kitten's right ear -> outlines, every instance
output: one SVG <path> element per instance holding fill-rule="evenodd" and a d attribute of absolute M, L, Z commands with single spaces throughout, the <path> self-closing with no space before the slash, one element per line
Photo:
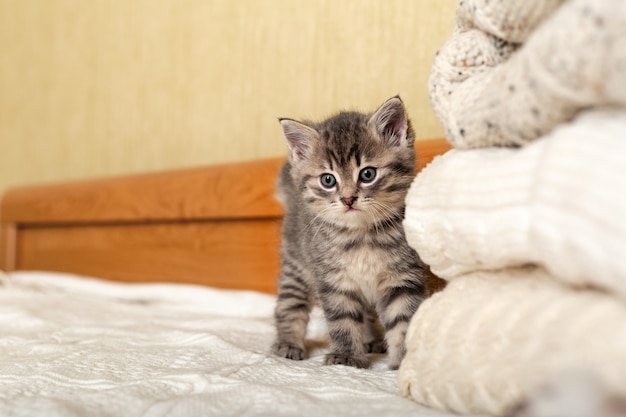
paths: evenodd
<path fill-rule="evenodd" d="M 294 161 L 298 161 L 307 157 L 309 154 L 311 148 L 312 142 L 319 137 L 318 131 L 304 124 L 291 119 L 281 118 L 279 121 L 288 145 L 290 159 Z"/>
<path fill-rule="evenodd" d="M 378 134 L 385 142 L 391 146 L 413 146 L 414 135 L 403 103 L 399 96 L 395 96 L 383 103 L 370 118 L 370 123 Z"/>

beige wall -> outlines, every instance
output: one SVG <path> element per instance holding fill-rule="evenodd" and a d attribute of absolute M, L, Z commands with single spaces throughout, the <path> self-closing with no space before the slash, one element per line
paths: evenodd
<path fill-rule="evenodd" d="M 276 117 L 283 116 L 319 119 L 341 108 L 372 109 L 387 98 L 400 92 L 414 121 L 418 138 L 440 136 L 442 131 L 429 107 L 425 85 L 433 55 L 452 29 L 455 0 L 0 0 L 0 193 L 12 185 L 110 175 L 282 155 L 285 150 Z"/>

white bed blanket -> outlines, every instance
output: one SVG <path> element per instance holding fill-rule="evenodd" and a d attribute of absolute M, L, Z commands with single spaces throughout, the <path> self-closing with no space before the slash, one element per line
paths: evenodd
<path fill-rule="evenodd" d="M 310 328 L 311 358 L 300 363 L 274 357 L 268 353 L 274 337 L 272 317 L 275 297 L 258 293 L 220 290 L 194 286 L 145 284 L 129 285 L 49 273 L 12 273 L 7 275 L 0 273 L 0 415 L 23 416 L 359 416 L 374 415 L 439 417 L 449 415 L 425 408 L 400 396 L 395 373 L 386 369 L 385 357 L 377 356 L 369 371 L 340 366 L 322 366 L 322 358 L 326 344 L 326 330 L 319 311 L 315 312 Z"/>

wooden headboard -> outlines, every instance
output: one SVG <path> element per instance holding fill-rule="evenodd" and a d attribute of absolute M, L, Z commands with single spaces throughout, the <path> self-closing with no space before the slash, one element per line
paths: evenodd
<path fill-rule="evenodd" d="M 0 269 L 7 271 L 20 270 L 60 271 L 129 282 L 176 282 L 200 284 L 223 288 L 248 289 L 274 293 L 279 266 L 280 223 L 283 210 L 274 198 L 274 185 L 283 158 L 149 174 L 52 185 L 17 188 L 6 193 L 2 200 L 0 215 Z M 443 138 L 416 142 L 419 168 L 425 166 L 433 157 L 451 148 Z"/>

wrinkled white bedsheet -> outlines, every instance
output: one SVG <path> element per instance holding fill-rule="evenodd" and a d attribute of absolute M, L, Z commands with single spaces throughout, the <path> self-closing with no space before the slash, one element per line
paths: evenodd
<path fill-rule="evenodd" d="M 301 362 L 279 359 L 268 354 L 274 335 L 272 319 L 274 297 L 258 293 L 219 290 L 196 286 L 167 284 L 122 284 L 60 274 L 28 272 L 0 274 L 0 416 L 240 416 L 363 416 L 372 415 L 440 417 L 449 415 L 425 408 L 400 396 L 395 373 L 387 370 L 385 356 L 375 356 L 370 370 L 362 370 L 340 366 L 321 366 L 326 344 L 326 331 L 319 311 L 315 312 L 309 331 L 311 358 Z"/>

